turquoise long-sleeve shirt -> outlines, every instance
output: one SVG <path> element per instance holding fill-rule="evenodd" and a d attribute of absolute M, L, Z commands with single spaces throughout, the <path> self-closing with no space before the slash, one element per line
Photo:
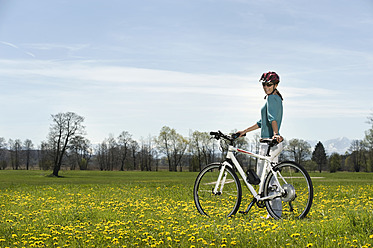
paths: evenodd
<path fill-rule="evenodd" d="M 267 100 L 264 106 L 262 107 L 261 112 L 261 118 L 262 119 L 257 122 L 258 125 L 261 129 L 261 138 L 271 138 L 273 137 L 273 133 L 272 122 L 276 121 L 278 126 L 278 130 L 280 133 L 280 129 L 283 115 L 283 110 L 282 99 L 277 95 L 267 95 Z"/>

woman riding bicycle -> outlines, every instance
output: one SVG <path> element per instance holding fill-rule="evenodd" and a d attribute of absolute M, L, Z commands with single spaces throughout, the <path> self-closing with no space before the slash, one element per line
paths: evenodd
<path fill-rule="evenodd" d="M 280 93 L 277 89 L 277 87 L 280 81 L 279 76 L 274 72 L 270 71 L 266 73 L 263 73 L 259 81 L 261 82 L 266 95 L 265 97 L 266 101 L 265 105 L 261 108 L 261 119 L 256 123 L 252 126 L 242 131 L 239 131 L 240 137 L 245 136 L 249 132 L 256 130 L 260 128 L 261 130 L 261 140 L 271 138 L 277 140 L 279 144 L 271 148 L 270 155 L 274 157 L 274 162 L 278 162 L 278 156 L 282 149 L 282 145 L 283 138 L 279 132 L 281 125 L 283 114 L 283 108 L 282 101 L 283 99 Z M 277 209 L 280 216 L 282 210 L 281 199 L 274 199 L 271 203 L 273 207 Z M 260 146 L 260 154 L 264 156 L 267 152 L 268 148 L 268 144 L 261 141 Z M 259 159 L 257 166 L 257 174 L 261 176 L 264 166 L 264 161 Z"/>

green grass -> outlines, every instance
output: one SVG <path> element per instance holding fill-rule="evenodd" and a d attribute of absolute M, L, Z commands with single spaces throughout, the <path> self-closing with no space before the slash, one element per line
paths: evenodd
<path fill-rule="evenodd" d="M 315 195 L 313 206 L 307 218 L 302 220 L 266 220 L 259 217 L 267 215 L 265 209 L 253 208 L 248 215 L 237 214 L 234 218 L 209 218 L 199 215 L 193 203 L 192 189 L 197 173 L 153 172 L 111 172 L 89 171 L 61 171 L 62 178 L 46 177 L 52 172 L 36 171 L 0 171 L 0 247 L 226 247 L 373 247 L 373 173 L 312 173 L 313 179 Z M 241 209 L 246 208 L 250 198 L 245 188 Z"/>

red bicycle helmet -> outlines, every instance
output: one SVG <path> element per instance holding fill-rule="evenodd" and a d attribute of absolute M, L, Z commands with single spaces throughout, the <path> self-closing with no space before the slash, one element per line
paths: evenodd
<path fill-rule="evenodd" d="M 278 84 L 280 81 L 279 77 L 276 72 L 272 72 L 270 71 L 266 73 L 263 73 L 259 81 L 262 83 L 269 83 Z"/>

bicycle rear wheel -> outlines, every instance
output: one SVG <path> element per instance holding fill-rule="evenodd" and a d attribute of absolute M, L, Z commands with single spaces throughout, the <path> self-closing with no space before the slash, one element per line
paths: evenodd
<path fill-rule="evenodd" d="M 305 217 L 308 213 L 311 207 L 313 199 L 313 186 L 309 175 L 303 167 L 294 162 L 282 162 L 274 167 L 273 169 L 277 175 L 278 181 L 277 183 L 272 172 L 267 175 L 264 186 L 264 196 L 268 196 L 277 193 L 279 189 L 278 182 L 285 190 L 285 194 L 270 201 L 266 201 L 265 204 L 268 212 L 273 218 L 277 219 L 296 218 L 300 219 Z"/>
<path fill-rule="evenodd" d="M 196 179 L 193 192 L 195 204 L 200 213 L 211 217 L 216 216 L 224 216 L 229 217 L 235 214 L 239 208 L 241 201 L 242 191 L 240 182 L 235 172 L 230 167 L 226 166 L 223 173 L 223 177 L 218 187 L 218 192 L 214 193 L 214 189 L 216 185 L 220 171 L 223 168 L 221 163 L 213 163 L 204 168 L 199 174 Z"/>

